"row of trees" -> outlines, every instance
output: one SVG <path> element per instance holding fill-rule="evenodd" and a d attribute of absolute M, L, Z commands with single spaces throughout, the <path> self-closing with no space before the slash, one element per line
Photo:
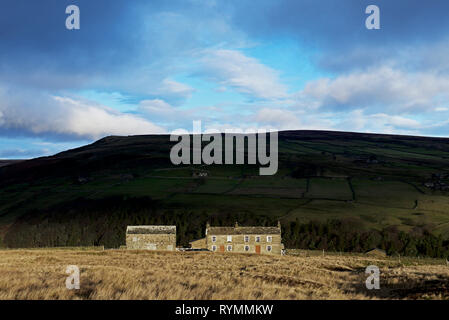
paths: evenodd
<path fill-rule="evenodd" d="M 127 225 L 152 225 L 164 224 L 177 226 L 177 245 L 186 246 L 189 241 L 203 237 L 206 224 L 229 226 L 238 221 L 240 225 L 276 226 L 277 222 L 276 218 L 248 213 L 238 214 L 220 214 L 212 215 L 202 212 L 163 208 L 162 204 L 147 197 L 135 198 L 112 197 L 98 200 L 80 199 L 43 211 L 30 212 L 16 221 L 4 237 L 3 245 L 11 248 L 24 247 L 81 246 L 103 245 L 109 248 L 116 248 L 125 243 L 125 230 Z M 287 248 L 314 249 L 323 249 L 328 251 L 363 252 L 375 247 L 386 250 L 388 254 L 400 254 L 410 256 L 449 257 L 449 241 L 434 235 L 424 228 L 417 228 L 408 234 L 393 227 L 380 230 L 364 230 L 363 226 L 351 220 L 331 220 L 326 222 L 313 222 L 301 223 L 297 221 L 282 223 L 283 242 Z"/>
<path fill-rule="evenodd" d="M 449 257 L 449 240 L 445 240 L 441 235 L 435 236 L 425 228 L 416 227 L 412 232 L 399 231 L 396 227 L 391 227 L 380 230 L 365 230 L 357 223 L 347 220 L 332 220 L 325 222 L 310 222 L 306 223 L 292 222 L 285 225 L 283 232 L 283 239 L 287 248 L 316 249 L 331 251 L 356 252 L 364 252 L 373 248 L 379 248 L 385 250 L 389 255 L 398 254 L 409 256 L 425 256 L 437 258 Z"/>

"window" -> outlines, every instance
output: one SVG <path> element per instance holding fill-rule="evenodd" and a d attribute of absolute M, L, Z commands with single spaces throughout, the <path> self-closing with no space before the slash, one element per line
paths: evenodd
<path fill-rule="evenodd" d="M 232 245 L 228 245 L 227 247 L 227 251 L 232 251 Z"/>
<path fill-rule="evenodd" d="M 138 238 L 137 237 L 133 237 L 133 242 L 137 242 L 138 240 Z"/>
<path fill-rule="evenodd" d="M 272 242 L 272 236 L 267 236 L 267 242 Z"/>
<path fill-rule="evenodd" d="M 266 249 L 269 253 L 270 252 L 272 251 L 272 246 L 270 245 L 268 245 Z"/>
<path fill-rule="evenodd" d="M 212 251 L 216 251 L 217 250 L 217 246 L 216 245 L 212 245 Z"/>
<path fill-rule="evenodd" d="M 256 236 L 255 239 L 256 242 L 260 242 L 261 237 L 260 236 Z"/>
<path fill-rule="evenodd" d="M 216 236 L 212 236 L 212 238 L 211 236 L 212 242 L 216 242 Z"/>
<path fill-rule="evenodd" d="M 232 236 L 228 235 L 227 238 L 227 242 L 232 242 Z"/>
<path fill-rule="evenodd" d="M 247 245 L 245 245 L 244 249 L 247 253 L 250 249 L 251 248 Z"/>
<path fill-rule="evenodd" d="M 249 242 L 249 236 L 244 236 L 244 242 Z"/>

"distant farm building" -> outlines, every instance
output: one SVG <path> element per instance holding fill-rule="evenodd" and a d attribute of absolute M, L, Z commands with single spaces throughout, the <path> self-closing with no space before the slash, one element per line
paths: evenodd
<path fill-rule="evenodd" d="M 126 232 L 126 245 L 127 249 L 142 250 L 151 250 L 174 251 L 176 250 L 176 226 L 128 226 Z"/>
<path fill-rule="evenodd" d="M 373 248 L 365 252 L 365 254 L 370 256 L 377 257 L 386 257 L 387 255 L 386 251 L 377 248 Z"/>
<path fill-rule="evenodd" d="M 234 227 L 211 227 L 208 223 L 206 227 L 206 248 L 211 251 L 216 252 L 232 252 L 245 253 L 264 254 L 281 255 L 284 247 L 281 241 L 281 226 L 279 222 L 277 227 L 247 227 L 239 226 L 237 222 Z"/>
<path fill-rule="evenodd" d="M 205 171 L 195 171 L 192 173 L 192 177 L 197 178 L 205 178 L 209 176 L 209 172 Z"/>

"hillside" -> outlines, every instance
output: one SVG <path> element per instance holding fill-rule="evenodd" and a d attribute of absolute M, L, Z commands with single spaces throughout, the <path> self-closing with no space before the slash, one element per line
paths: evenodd
<path fill-rule="evenodd" d="M 288 228 L 314 221 L 325 224 L 329 221 L 345 221 L 359 231 L 392 229 L 415 235 L 432 234 L 446 238 L 449 234 L 449 139 L 320 131 L 287 131 L 279 133 L 279 172 L 274 176 L 258 176 L 258 165 L 187 166 L 175 167 L 169 161 L 170 142 L 168 136 L 107 137 L 84 147 L 68 151 L 49 157 L 14 163 L 0 167 L 0 237 L 4 246 L 15 247 L 59 245 L 98 245 L 117 246 L 124 242 L 124 225 L 135 223 L 177 223 L 180 234 L 178 241 L 181 245 L 201 236 L 206 220 L 218 224 L 232 223 L 237 219 L 244 224 L 275 224 L 278 219 Z M 197 178 L 192 174 L 205 169 L 208 173 L 208 178 Z"/>

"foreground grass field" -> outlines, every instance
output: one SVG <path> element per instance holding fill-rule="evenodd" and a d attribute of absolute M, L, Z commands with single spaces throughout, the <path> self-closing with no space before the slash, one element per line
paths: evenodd
<path fill-rule="evenodd" d="M 293 256 L 261 256 L 237 254 L 187 253 L 170 253 L 141 251 L 109 250 L 104 251 L 73 249 L 68 250 L 0 250 L 0 299 L 449 299 L 449 267 L 442 260 L 420 259 L 374 258 L 352 255 L 330 255 L 320 256 L 313 252 L 302 251 Z M 377 265 L 380 269 L 380 290 L 367 290 L 365 284 L 366 279 L 365 268 L 370 265 Z M 67 265 L 77 265 L 80 270 L 80 290 L 67 290 L 65 284 L 67 274 L 65 273 Z"/>

